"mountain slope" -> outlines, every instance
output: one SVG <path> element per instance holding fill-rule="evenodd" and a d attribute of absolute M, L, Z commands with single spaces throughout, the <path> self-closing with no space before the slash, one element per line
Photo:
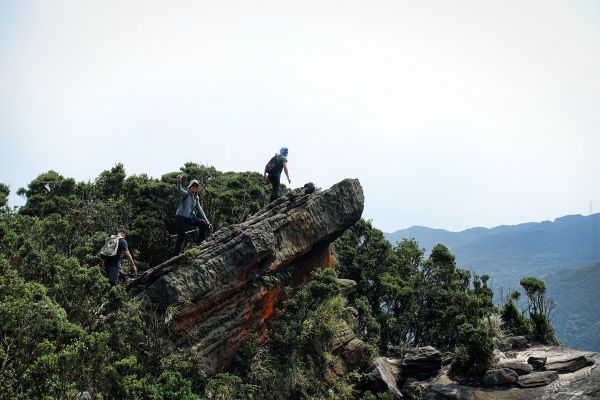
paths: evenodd
<path fill-rule="evenodd" d="M 497 294 L 506 295 L 514 289 L 520 289 L 519 281 L 522 277 L 532 275 L 545 280 L 548 290 L 548 298 L 553 299 L 557 306 L 552 319 L 559 340 L 571 347 L 596 351 L 600 351 L 600 339 L 597 333 L 600 328 L 600 312 L 598 308 L 600 293 L 597 289 L 600 285 L 600 213 L 589 216 L 572 215 L 538 223 L 528 223 L 511 226 L 501 226 L 490 229 L 484 228 L 474 228 L 458 232 L 416 226 L 385 235 L 390 242 L 394 243 L 405 238 L 415 238 L 427 252 L 436 244 L 441 243 L 447 246 L 456 257 L 457 265 L 481 275 L 488 274 L 491 278 L 490 282 Z"/>
<path fill-rule="evenodd" d="M 574 348 L 587 349 L 596 351 L 600 350 L 600 308 L 597 304 L 600 304 L 600 264 L 573 270 L 563 270 L 547 275 L 544 280 L 548 288 L 548 297 L 555 301 L 556 307 L 550 319 L 555 327 L 558 338 L 563 342 Z"/>
<path fill-rule="evenodd" d="M 600 213 L 589 216 L 574 215 L 558 218 L 552 222 L 528 223 L 511 226 L 499 226 L 491 229 L 483 228 L 474 228 L 459 232 L 450 232 L 445 230 L 422 227 L 413 227 L 385 235 L 390 242 L 394 243 L 405 238 L 415 238 L 428 252 L 437 242 L 446 245 L 456 257 L 458 265 L 481 274 L 485 273 L 490 275 L 495 289 L 503 288 L 507 290 L 518 287 L 520 278 L 527 275 L 541 276 L 558 270 L 584 266 L 594 263 L 600 255 L 598 244 L 600 240 Z"/>

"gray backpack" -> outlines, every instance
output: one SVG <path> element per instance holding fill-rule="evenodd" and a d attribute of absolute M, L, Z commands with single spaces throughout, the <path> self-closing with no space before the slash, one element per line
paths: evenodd
<path fill-rule="evenodd" d="M 111 235 L 107 240 L 104 245 L 100 251 L 100 255 L 108 257 L 116 255 L 118 250 L 119 244 L 119 237 L 115 235 Z"/>

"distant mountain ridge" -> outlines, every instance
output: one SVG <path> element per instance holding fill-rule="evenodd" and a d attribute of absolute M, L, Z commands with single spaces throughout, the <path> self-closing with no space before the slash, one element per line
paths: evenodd
<path fill-rule="evenodd" d="M 543 275 L 563 269 L 587 266 L 599 261 L 600 253 L 598 246 L 600 239 L 600 213 L 588 216 L 576 215 L 563 216 L 552 221 L 514 225 L 504 225 L 493 228 L 473 228 L 458 232 L 416 226 L 391 233 L 383 233 L 392 244 L 405 238 L 415 238 L 427 252 L 439 242 L 448 247 L 456 257 L 458 266 L 475 272 L 489 274 L 493 279 L 492 283 L 497 290 L 501 287 L 506 289 L 518 287 L 520 278 L 526 275 Z"/>
<path fill-rule="evenodd" d="M 520 289 L 519 281 L 522 277 L 532 275 L 540 278 L 547 283 L 549 297 L 556 301 L 557 309 L 553 322 L 557 330 L 558 338 L 571 347 L 600 351 L 600 341 L 589 337 L 597 334 L 600 318 L 600 313 L 592 311 L 574 313 L 577 309 L 600 303 L 600 291 L 585 289 L 590 286 L 600 288 L 600 273 L 596 272 L 600 266 L 600 212 L 589 216 L 575 215 L 564 216 L 551 221 L 513 225 L 504 225 L 489 229 L 478 227 L 458 232 L 415 226 L 392 233 L 384 233 L 387 240 L 394 244 L 403 239 L 415 238 L 428 253 L 438 243 L 444 244 L 456 257 L 457 265 L 480 275 L 489 274 L 491 284 L 496 293 L 506 296 L 514 289 Z M 576 327 L 581 332 L 576 334 L 570 331 Z"/>

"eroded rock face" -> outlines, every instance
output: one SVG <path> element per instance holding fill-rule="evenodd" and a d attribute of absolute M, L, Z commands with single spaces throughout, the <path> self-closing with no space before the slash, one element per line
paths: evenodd
<path fill-rule="evenodd" d="M 217 232 L 198 247 L 191 250 L 147 271 L 128 286 L 131 295 L 143 297 L 163 307 L 176 306 L 175 318 L 176 332 L 193 329 L 197 341 L 195 348 L 205 359 L 209 373 L 218 372 L 229 365 L 242 341 L 253 333 L 259 331 L 284 296 L 284 287 L 305 281 L 314 269 L 336 266 L 328 245 L 360 218 L 364 205 L 364 196 L 358 180 L 347 179 L 323 191 L 315 190 L 312 184 L 288 193 L 242 223 L 225 228 Z"/>

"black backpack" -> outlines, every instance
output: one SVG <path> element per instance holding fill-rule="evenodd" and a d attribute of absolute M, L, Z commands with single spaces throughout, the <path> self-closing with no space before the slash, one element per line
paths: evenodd
<path fill-rule="evenodd" d="M 265 173 L 270 174 L 279 164 L 279 159 L 278 161 L 279 155 L 280 154 L 275 154 L 268 162 L 265 167 Z"/>

